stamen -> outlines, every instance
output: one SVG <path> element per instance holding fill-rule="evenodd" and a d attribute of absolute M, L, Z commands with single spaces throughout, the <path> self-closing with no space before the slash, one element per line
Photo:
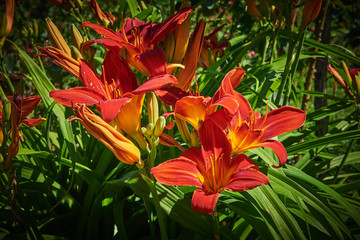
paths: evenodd
<path fill-rule="evenodd" d="M 126 35 L 123 22 L 123 11 L 121 14 L 121 27 L 124 37 L 125 41 L 128 43 L 129 42 Z"/>
<path fill-rule="evenodd" d="M 109 92 L 108 85 L 106 80 L 104 66 L 102 66 L 103 78 L 105 88 L 107 96 L 108 96 L 108 99 L 111 99 L 110 93 Z"/>

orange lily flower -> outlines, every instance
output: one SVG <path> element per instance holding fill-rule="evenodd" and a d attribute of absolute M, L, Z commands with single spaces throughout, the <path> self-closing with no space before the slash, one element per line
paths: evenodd
<path fill-rule="evenodd" d="M 144 22 L 137 19 L 127 19 L 119 31 L 115 32 L 111 29 L 95 24 L 88 22 L 83 23 L 81 27 L 90 27 L 105 37 L 102 39 L 88 41 L 83 44 L 82 49 L 85 49 L 95 42 L 103 44 L 107 49 L 112 49 L 116 52 L 120 52 L 120 49 L 124 48 L 126 53 L 126 58 L 129 64 L 145 75 L 150 77 L 150 74 L 144 65 L 139 60 L 137 56 L 147 51 L 155 48 L 158 44 L 161 41 L 174 30 L 177 25 L 182 23 L 193 9 L 191 8 L 184 8 L 168 19 L 163 23 L 158 23 Z M 159 58 L 163 57 L 160 51 L 155 54 L 159 54 Z"/>
<path fill-rule="evenodd" d="M 224 190 L 231 190 L 236 192 L 245 191 L 252 189 L 263 184 L 267 184 L 269 180 L 265 175 L 258 171 L 258 167 L 246 156 L 242 154 L 231 157 L 231 146 L 224 132 L 219 128 L 210 120 L 206 120 L 199 129 L 199 137 L 201 145 L 201 150 L 195 147 L 190 148 L 181 154 L 179 158 L 169 160 L 151 169 L 151 172 L 158 181 L 163 184 L 182 186 L 186 185 L 198 187 L 195 191 L 192 198 L 192 206 L 193 210 L 203 213 L 212 214 L 214 210 L 220 192 Z"/>
<path fill-rule="evenodd" d="M 213 98 L 200 96 L 186 96 L 177 101 L 175 105 L 174 112 L 176 117 L 180 119 L 184 120 L 190 123 L 194 128 L 198 130 L 201 125 L 203 121 L 205 121 L 206 117 L 215 112 L 218 106 L 222 106 L 222 107 L 227 109 L 229 112 L 234 113 L 238 110 L 240 104 L 245 104 L 245 106 L 249 106 L 247 100 L 240 94 L 234 91 L 233 88 L 237 87 L 244 75 L 244 70 L 240 68 L 236 68 L 229 72 L 223 79 L 221 87 L 218 89 Z"/>
<path fill-rule="evenodd" d="M 58 103 L 69 107 L 76 103 L 82 103 L 88 105 L 95 105 L 106 122 L 116 125 L 136 140 L 142 148 L 146 148 L 146 143 L 140 131 L 140 119 L 145 93 L 160 88 L 165 85 L 170 84 L 177 84 L 176 78 L 166 73 L 166 65 L 165 58 L 159 59 L 154 59 L 152 53 L 162 51 L 159 47 L 147 52 L 141 56 L 139 60 L 148 68 L 152 76 L 148 80 L 138 87 L 136 78 L 133 72 L 125 60 L 124 60 L 117 54 L 112 51 L 108 52 L 103 63 L 103 72 L 100 77 L 93 71 L 87 62 L 81 60 L 80 71 L 80 79 L 83 83 L 85 87 L 77 87 L 65 90 L 56 90 L 50 92 L 50 96 L 54 98 Z"/>
<path fill-rule="evenodd" d="M 188 96 L 183 98 L 176 103 L 174 111 L 175 116 L 188 122 L 196 129 L 199 129 L 202 124 L 207 118 L 211 118 L 215 122 L 227 133 L 231 143 L 233 153 L 240 153 L 254 148 L 265 147 L 272 149 L 279 158 L 280 166 L 284 165 L 287 160 L 287 153 L 283 145 L 279 142 L 270 139 L 281 134 L 294 130 L 301 126 L 305 120 L 305 113 L 298 108 L 286 106 L 271 111 L 261 118 L 260 113 L 252 110 L 250 105 L 246 99 L 239 93 L 233 90 L 240 82 L 243 76 L 244 72 L 240 67 L 229 72 L 225 77 L 220 87 L 212 99 L 207 99 L 201 96 L 199 97 Z M 216 111 L 218 106 L 222 106 L 223 109 Z"/>
<path fill-rule="evenodd" d="M 12 28 L 13 23 L 14 11 L 14 0 L 6 0 L 5 3 L 5 12 L 6 16 L 5 20 L 3 17 L 3 20 L 0 25 L 1 28 L 0 33 L 2 38 L 0 42 L 0 46 L 3 46 L 6 39 Z"/>
<path fill-rule="evenodd" d="M 68 121 L 78 120 L 85 127 L 88 132 L 100 141 L 113 152 L 118 159 L 123 162 L 127 164 L 139 164 L 141 167 L 143 163 L 140 157 L 140 151 L 131 141 L 110 125 L 107 123 L 100 117 L 95 114 L 83 104 L 75 104 L 74 109 L 76 116 L 72 116 Z"/>

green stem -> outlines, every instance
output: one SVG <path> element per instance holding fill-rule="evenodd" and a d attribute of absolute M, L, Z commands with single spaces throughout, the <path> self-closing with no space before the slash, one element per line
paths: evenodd
<path fill-rule="evenodd" d="M 333 182 L 334 185 L 344 165 L 349 154 L 355 140 L 356 139 L 352 139 L 344 156 L 334 177 Z"/>
<path fill-rule="evenodd" d="M 279 105 L 281 98 L 285 85 L 290 69 L 292 63 L 293 57 L 293 51 L 295 46 L 295 42 L 293 42 L 292 37 L 292 33 L 289 25 L 289 45 L 287 54 L 287 58 L 285 67 L 284 72 L 282 76 L 281 83 L 278 92 L 275 102 L 276 105 Z"/>
<path fill-rule="evenodd" d="M 271 64 L 276 56 L 276 49 L 275 51 L 276 46 L 277 38 L 280 31 L 280 27 L 278 27 L 274 32 L 272 42 L 271 48 L 270 63 Z"/>
<path fill-rule="evenodd" d="M 265 36 L 265 40 L 264 45 L 262 56 L 262 64 L 265 63 L 266 58 L 266 54 L 268 46 L 269 46 L 269 40 L 268 36 Z"/>
<path fill-rule="evenodd" d="M 156 188 L 156 181 L 154 180 L 152 181 L 147 181 L 147 183 L 150 189 L 153 196 L 153 200 L 155 207 L 160 228 L 161 238 L 163 240 L 168 240 L 166 230 L 165 219 L 163 211 L 160 205 L 160 203 Z"/>
<path fill-rule="evenodd" d="M 297 49 L 295 59 L 292 65 L 291 69 L 291 73 L 290 73 L 288 82 L 286 94 L 284 98 L 283 105 L 287 105 L 288 104 L 288 100 L 290 96 L 292 83 L 293 78 L 297 69 L 298 64 L 300 56 L 304 41 L 304 38 L 305 34 L 303 33 L 301 33 L 300 38 L 299 36 L 296 40 L 296 44 L 299 40 L 299 45 Z"/>

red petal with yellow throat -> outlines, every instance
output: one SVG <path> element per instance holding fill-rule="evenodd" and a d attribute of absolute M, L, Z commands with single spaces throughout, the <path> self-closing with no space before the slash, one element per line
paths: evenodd
<path fill-rule="evenodd" d="M 201 124 L 205 119 L 206 111 L 207 106 L 205 98 L 201 96 L 197 97 L 193 96 L 187 96 L 176 102 L 174 112 L 175 112 L 175 116 L 190 123 L 195 129 L 199 129 L 199 128 Z"/>

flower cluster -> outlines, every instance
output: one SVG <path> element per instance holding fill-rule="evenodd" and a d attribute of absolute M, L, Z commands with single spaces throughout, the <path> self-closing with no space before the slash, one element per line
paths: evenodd
<path fill-rule="evenodd" d="M 54 25 L 49 25 L 49 34 L 56 35 L 49 38 L 59 40 L 51 47 L 39 48 L 40 54 L 48 56 L 79 79 L 84 86 L 52 91 L 49 95 L 61 104 L 73 108 L 76 116 L 71 117 L 70 121 L 77 120 L 94 136 L 110 149 L 119 160 L 127 164 L 136 164 L 140 168 L 147 164 L 147 172 L 153 175 L 160 183 L 179 186 L 186 185 L 198 187 L 192 198 L 192 206 L 195 211 L 211 214 L 214 210 L 219 195 L 222 190 L 245 191 L 267 183 L 270 179 L 259 171 L 259 167 L 243 153 L 248 150 L 260 147 L 271 148 L 279 158 L 279 166 L 285 165 L 287 154 L 283 145 L 271 138 L 302 126 L 305 120 L 304 112 L 296 108 L 287 106 L 270 111 L 263 116 L 251 109 L 250 105 L 244 96 L 234 90 L 240 83 L 245 73 L 240 67 L 228 72 L 221 85 L 213 97 L 200 96 L 197 90 L 192 90 L 193 81 L 198 66 L 206 68 L 214 62 L 216 57 L 224 54 L 224 49 L 229 43 L 220 44 L 215 35 L 219 28 L 207 37 L 204 37 L 205 22 L 200 20 L 190 35 L 190 16 L 193 8 L 183 6 L 177 13 L 161 23 L 144 22 L 137 19 L 126 19 L 118 31 L 111 30 L 104 14 L 100 14 L 99 23 L 103 22 L 105 26 L 86 22 L 81 26 L 91 28 L 104 37 L 77 44 L 78 58 L 73 55 L 66 43 Z M 154 166 L 157 144 L 177 147 L 183 152 L 180 156 Z M 91 61 L 91 54 L 86 54 L 95 42 L 102 44 L 107 50 L 101 68 L 102 72 L 99 76 Z M 188 148 L 181 144 L 171 136 L 162 132 L 164 128 L 173 128 L 174 124 L 165 125 L 165 118 L 173 115 L 179 131 Z M 145 127 L 141 126 L 144 101 L 147 101 L 147 110 L 149 117 L 149 124 Z M 170 107 L 159 117 L 157 98 Z M 148 153 L 148 162 L 143 162 L 142 152 Z M 88 106 L 94 106 L 101 116 L 94 113 Z M 99 6 L 92 1 L 95 9 L 99 12 Z M 187 123 L 192 126 L 190 130 Z"/>

